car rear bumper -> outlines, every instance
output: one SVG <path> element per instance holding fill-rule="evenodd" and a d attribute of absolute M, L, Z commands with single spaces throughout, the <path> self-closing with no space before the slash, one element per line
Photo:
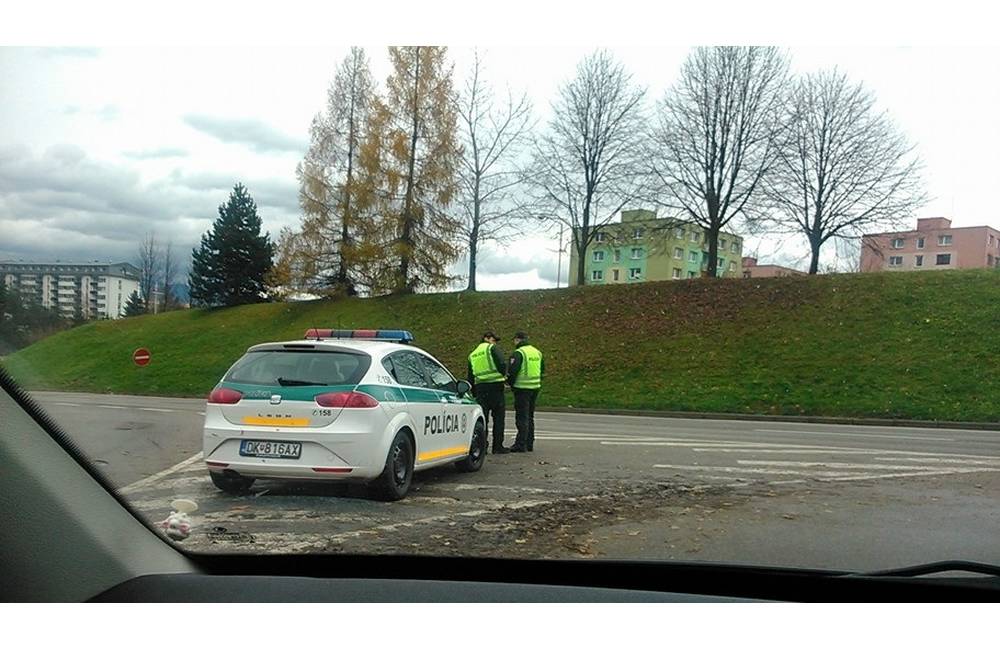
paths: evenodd
<path fill-rule="evenodd" d="M 386 454 L 380 435 L 370 431 L 325 433 L 289 431 L 205 428 L 203 442 L 204 460 L 209 471 L 216 472 L 233 471 L 249 477 L 301 480 L 367 480 L 379 476 L 384 468 Z M 245 440 L 261 440 L 285 443 L 296 442 L 301 444 L 300 458 L 264 458 L 241 455 L 241 443 Z"/>

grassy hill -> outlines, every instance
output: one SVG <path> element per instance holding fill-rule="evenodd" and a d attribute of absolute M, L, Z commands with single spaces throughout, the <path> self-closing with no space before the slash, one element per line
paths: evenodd
<path fill-rule="evenodd" d="M 547 374 L 541 405 L 985 421 L 1000 421 L 1000 274 L 990 270 L 779 278 L 763 280 L 697 280 L 537 291 L 444 294 L 248 306 L 228 309 L 186 311 L 90 324 L 48 338 L 7 358 L 3 364 L 28 388 L 202 397 L 249 345 L 264 341 L 300 338 L 308 327 L 403 328 L 413 331 L 418 343 L 463 376 L 466 355 L 486 327 L 498 330 L 508 350 L 514 330 L 525 329 L 546 356 Z M 150 348 L 154 359 L 148 367 L 136 368 L 130 353 L 139 346 Z"/>

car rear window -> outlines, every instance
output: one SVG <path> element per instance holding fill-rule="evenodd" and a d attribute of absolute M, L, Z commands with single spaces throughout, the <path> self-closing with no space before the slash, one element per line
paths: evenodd
<path fill-rule="evenodd" d="M 368 354 L 331 351 L 304 350 L 300 351 L 268 350 L 248 353 L 233 366 L 225 378 L 226 382 L 272 386 L 304 384 L 329 385 L 357 384 L 366 373 L 372 360 Z"/>

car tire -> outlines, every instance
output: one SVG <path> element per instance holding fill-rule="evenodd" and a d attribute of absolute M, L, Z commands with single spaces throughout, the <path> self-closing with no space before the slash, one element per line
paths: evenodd
<path fill-rule="evenodd" d="M 400 431 L 395 436 L 389 448 L 384 469 L 381 475 L 373 482 L 372 487 L 376 496 L 382 501 L 397 501 L 406 496 L 411 485 L 414 469 L 414 450 L 412 442 L 405 432 Z"/>
<path fill-rule="evenodd" d="M 462 472 L 466 472 L 470 473 L 479 471 L 483 466 L 487 452 L 487 445 L 485 425 L 482 420 L 477 420 L 472 436 L 469 454 L 464 458 L 456 463 L 457 469 Z"/>
<path fill-rule="evenodd" d="M 245 494 L 253 484 L 255 479 L 251 477 L 245 477 L 234 473 L 228 474 L 214 472 L 210 472 L 210 476 L 213 483 L 217 488 L 229 494 L 236 495 Z"/>

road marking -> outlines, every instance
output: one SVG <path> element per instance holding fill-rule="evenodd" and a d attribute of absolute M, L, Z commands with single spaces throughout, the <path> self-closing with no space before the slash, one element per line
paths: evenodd
<path fill-rule="evenodd" d="M 837 469 L 889 470 L 917 470 L 934 471 L 947 469 L 936 465 L 898 465 L 832 462 L 817 461 L 813 462 L 783 461 L 768 461 L 746 460 L 741 459 L 736 462 L 741 465 L 785 467 L 821 467 Z M 1000 470 L 1000 466 L 995 468 Z"/>
<path fill-rule="evenodd" d="M 60 402 L 54 402 L 53 405 L 57 406 L 61 406 L 76 407 L 80 406 L 79 404 Z"/>
<path fill-rule="evenodd" d="M 984 461 L 1000 461 L 1000 457 L 977 454 L 966 454 L 939 452 L 917 452 L 902 450 L 868 449 L 828 447 L 812 447 L 789 449 L 782 449 L 752 448 L 728 446 L 726 447 L 711 447 L 693 448 L 694 451 L 706 452 L 768 454 L 812 454 L 853 455 L 897 455 L 930 458 L 946 457 L 956 459 L 968 459 Z"/>
<path fill-rule="evenodd" d="M 134 482 L 120 489 L 119 493 L 124 494 L 128 494 L 154 483 L 164 477 L 170 474 L 195 463 L 202 459 L 202 452 L 199 452 L 193 456 L 157 473 Z"/>
<path fill-rule="evenodd" d="M 660 469 L 673 469 L 691 471 L 708 471 L 728 473 L 749 474 L 763 474 L 784 475 L 807 476 L 820 476 L 839 477 L 853 475 L 849 472 L 807 472 L 795 470 L 756 468 L 748 468 L 720 466 L 677 465 L 667 464 L 654 464 L 653 467 Z"/>
<path fill-rule="evenodd" d="M 109 405 L 95 405 L 96 408 L 108 409 L 123 410 L 127 410 L 128 407 Z"/>
<path fill-rule="evenodd" d="M 938 476 L 987 472 L 999 472 L 1000 468 L 977 468 L 973 469 L 958 469 L 935 471 L 913 472 L 883 474 L 865 475 L 824 479 L 816 479 L 818 480 L 841 481 L 864 480 L 891 478 L 913 477 Z"/>
<path fill-rule="evenodd" d="M 141 407 L 137 410 L 144 411 L 156 412 L 165 413 L 172 413 L 176 411 L 170 409 L 163 409 L 147 407 Z"/>
<path fill-rule="evenodd" d="M 205 412 L 196 412 L 198 415 L 203 416 L 205 415 Z"/>
<path fill-rule="evenodd" d="M 754 432 L 771 433 L 799 434 L 829 436 L 842 436 L 872 438 L 885 438 L 915 440 L 938 441 L 944 441 L 955 442 L 954 438 L 933 437 L 925 436 L 913 436 L 882 434 L 864 433 L 828 432 L 820 431 L 794 430 L 755 429 Z"/>

